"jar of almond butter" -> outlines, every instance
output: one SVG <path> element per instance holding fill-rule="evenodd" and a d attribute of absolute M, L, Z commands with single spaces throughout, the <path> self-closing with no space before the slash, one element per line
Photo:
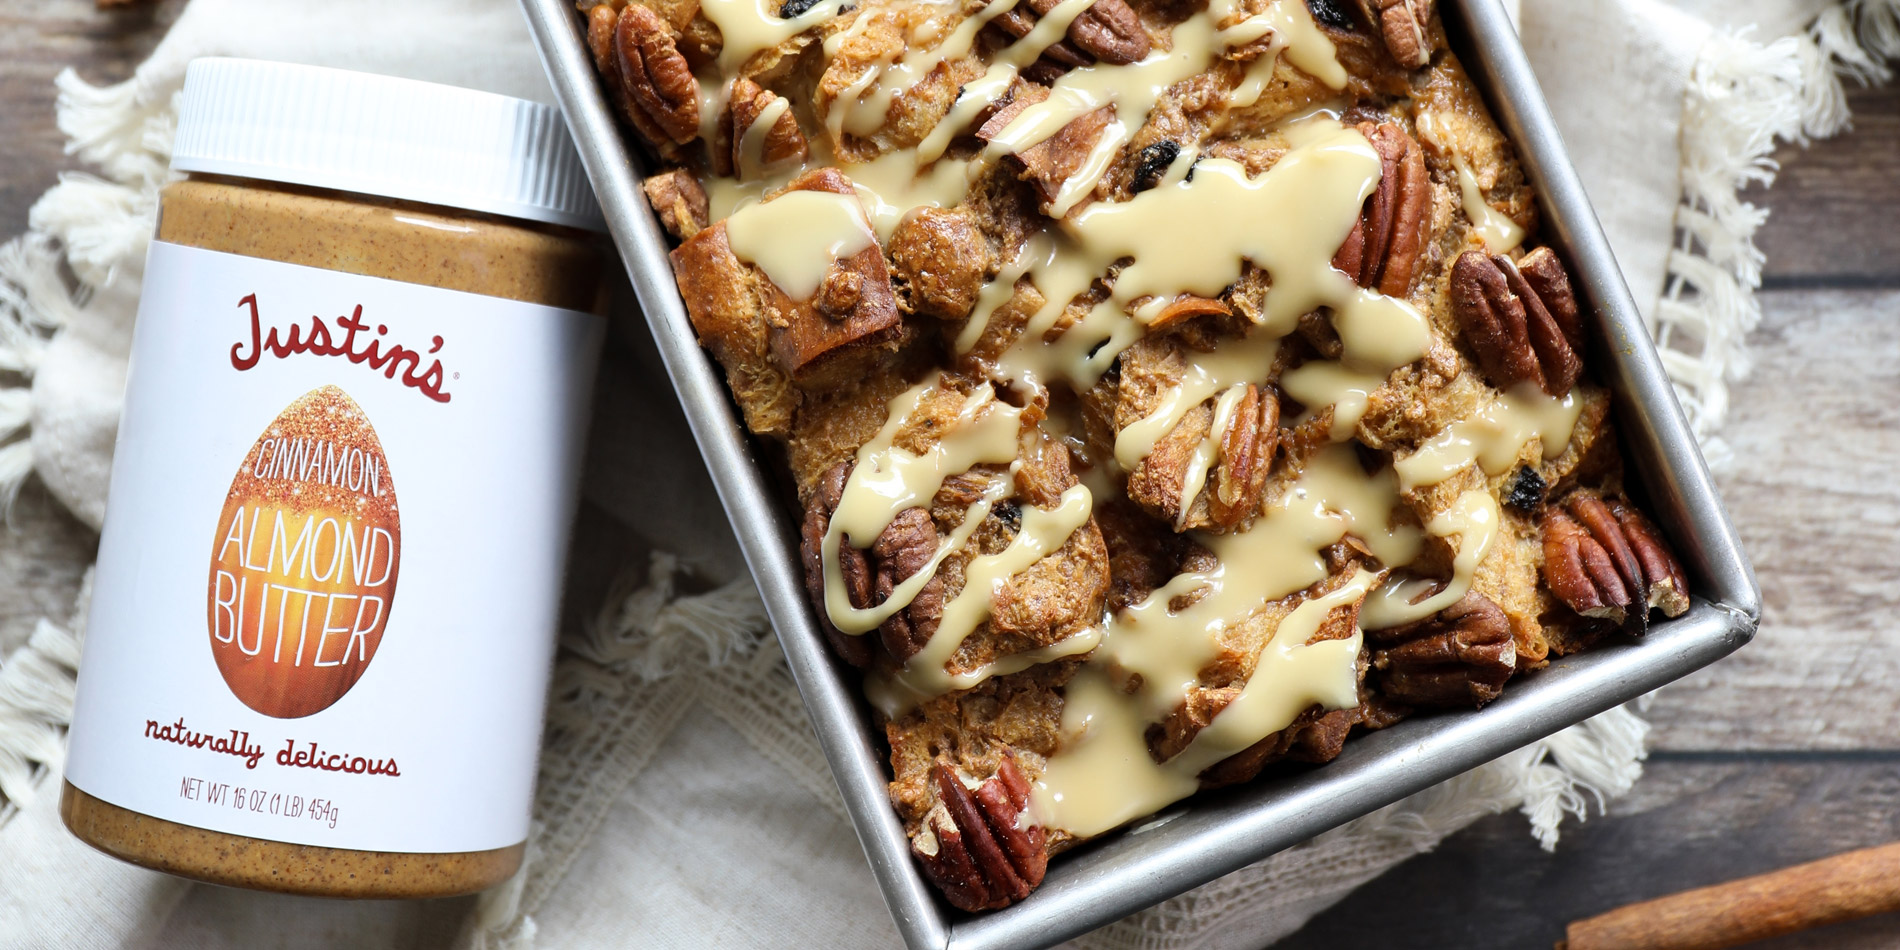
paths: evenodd
<path fill-rule="evenodd" d="M 211 58 L 189 66 L 173 160 L 146 269 L 79 683 L 61 811 L 68 828 L 93 847 L 140 865 L 210 882 L 296 893 L 375 898 L 449 896 L 493 886 L 517 870 L 527 836 L 540 732 L 589 394 L 601 339 L 599 211 L 559 113 L 545 105 L 468 90 L 323 68 Z"/>

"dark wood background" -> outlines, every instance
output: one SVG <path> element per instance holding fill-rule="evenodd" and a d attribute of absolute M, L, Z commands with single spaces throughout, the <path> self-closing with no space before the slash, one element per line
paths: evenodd
<path fill-rule="evenodd" d="M 1900 88 L 1851 91 L 1855 131 L 1808 148 L 1784 147 L 1776 155 L 1784 167 L 1773 190 L 1753 197 L 1774 211 L 1758 240 L 1768 259 L 1761 296 L 1763 322 L 1750 338 L 1756 369 L 1735 391 L 1725 434 L 1737 460 L 1721 485 L 1763 585 L 1767 610 L 1759 637 L 1735 657 L 1662 691 L 1647 712 L 1656 729 L 1647 775 L 1632 793 L 1583 824 L 1569 824 L 1554 855 L 1538 850 L 1520 814 L 1490 817 L 1370 883 L 1280 946 L 1293 950 L 1380 946 L 1437 948 L 1549 947 L 1569 920 L 1665 893 L 1900 838 L 1900 457 Z M 0 0 L 0 236 L 23 231 L 31 202 L 74 164 L 53 121 L 53 76 L 69 64 L 94 83 L 126 79 L 179 13 L 181 0 L 100 12 L 87 0 Z M 97 540 L 30 480 L 0 545 L 0 652 L 22 641 L 39 616 L 65 617 Z M 1867 950 L 1900 946 L 1900 918 L 1890 915 L 1760 944 L 1763 950 Z"/>

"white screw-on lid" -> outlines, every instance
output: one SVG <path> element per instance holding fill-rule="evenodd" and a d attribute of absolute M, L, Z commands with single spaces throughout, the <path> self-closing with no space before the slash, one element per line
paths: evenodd
<path fill-rule="evenodd" d="M 603 231 L 601 212 L 561 114 L 555 108 L 531 101 L 444 85 L 329 68 L 232 58 L 201 58 L 188 65 L 171 164 L 175 171 L 221 174 L 354 192 Z"/>

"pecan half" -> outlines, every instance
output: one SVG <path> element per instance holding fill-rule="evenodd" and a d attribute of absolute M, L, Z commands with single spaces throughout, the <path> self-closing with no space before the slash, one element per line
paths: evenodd
<path fill-rule="evenodd" d="M 1553 594 L 1581 616 L 1606 619 L 1636 634 L 1646 630 L 1650 608 L 1659 608 L 1669 618 L 1682 614 L 1690 606 L 1687 581 L 1680 565 L 1654 525 L 1636 509 L 1620 499 L 1606 499 L 1584 490 L 1572 493 L 1561 507 L 1551 506 L 1542 520 L 1545 580 Z"/>
<path fill-rule="evenodd" d="M 1485 596 L 1473 590 L 1451 606 L 1430 617 L 1390 629 L 1367 632 L 1374 678 L 1385 698 L 1418 707 L 1480 706 L 1496 698 L 1516 669 L 1516 650 L 1508 620 L 1502 609 Z"/>
<path fill-rule="evenodd" d="M 1047 832 L 1039 825 L 1020 826 L 1031 788 L 1011 756 L 1006 755 L 994 776 L 978 784 L 973 794 L 950 764 L 940 760 L 931 768 L 940 800 L 925 816 L 922 828 L 912 842 L 912 849 L 925 873 L 955 907 L 969 911 L 999 909 L 1025 897 L 1043 880 L 1047 865 Z"/>
<path fill-rule="evenodd" d="M 1541 247 L 1532 251 L 1516 262 L 1517 269 L 1534 296 L 1542 303 L 1557 325 L 1565 340 L 1575 352 L 1581 353 L 1583 348 L 1582 324 L 1577 302 L 1564 267 L 1550 247 Z"/>
<path fill-rule="evenodd" d="M 668 139 L 630 99 L 621 78 L 620 60 L 615 53 L 615 34 L 621 13 L 611 4 L 603 2 L 592 7 L 588 12 L 587 43 L 603 82 L 605 94 L 623 116 L 635 125 L 637 131 L 651 143 L 656 145 Z"/>
<path fill-rule="evenodd" d="M 651 206 L 658 216 L 664 228 L 679 241 L 690 239 L 708 225 L 709 213 L 708 198 L 696 177 L 686 169 L 673 169 L 649 177 L 643 181 L 643 189 Z"/>
<path fill-rule="evenodd" d="M 1381 172 L 1378 186 L 1365 202 L 1357 222 L 1334 257 L 1334 266 L 1355 279 L 1360 285 L 1391 297 L 1408 296 L 1428 237 L 1430 222 L 1431 186 L 1422 151 L 1417 142 L 1396 124 L 1365 122 L 1357 127 L 1380 156 Z"/>
<path fill-rule="evenodd" d="M 1267 480 L 1281 440 L 1279 392 L 1273 384 L 1237 384 L 1188 407 L 1128 470 L 1125 491 L 1128 499 L 1176 530 L 1228 530 L 1248 524 L 1259 512 Z M 1106 423 L 1117 433 L 1154 412 L 1170 392 L 1179 391 L 1194 348 L 1177 333 L 1149 336 L 1118 354 L 1115 373 L 1098 384 L 1099 397 L 1105 401 Z M 1208 314 L 1224 313 L 1224 309 L 1208 306 Z M 1220 411 L 1223 401 L 1231 406 L 1224 418 Z"/>
<path fill-rule="evenodd" d="M 1064 37 L 1043 50 L 1036 61 L 1023 68 L 1020 73 L 1023 78 L 1042 85 L 1051 85 L 1062 75 L 1071 69 L 1093 64 L 1094 58 Z M 986 32 L 997 38 L 998 45 L 1004 45 L 1027 36 L 1033 29 L 1038 17 L 1025 6 L 1019 5 L 993 18 L 985 27 Z"/>
<path fill-rule="evenodd" d="M 892 234 L 888 250 L 894 280 L 900 287 L 900 294 L 912 312 L 945 320 L 960 320 L 971 312 L 986 277 L 990 261 L 990 249 L 972 214 L 964 209 L 942 209 L 923 205 L 906 214 Z"/>
<path fill-rule="evenodd" d="M 839 568 L 852 606 L 862 609 L 884 603 L 898 585 L 927 566 L 938 545 L 938 532 L 926 508 L 914 507 L 900 512 L 867 550 L 846 543 L 839 544 Z M 845 634 L 830 623 L 824 590 L 824 563 L 822 546 L 853 465 L 847 461 L 838 463 L 821 476 L 809 502 L 801 526 L 801 557 L 808 591 L 828 638 L 840 657 L 858 668 L 869 665 L 872 647 L 866 637 Z M 923 648 L 937 629 L 945 602 L 943 578 L 933 575 L 907 606 L 884 621 L 878 629 L 879 641 L 891 656 L 902 663 Z"/>
<path fill-rule="evenodd" d="M 938 546 L 939 535 L 934 522 L 923 507 L 913 507 L 900 513 L 880 535 L 871 549 L 876 562 L 875 604 L 887 600 L 897 585 L 927 567 Z M 943 578 L 934 574 L 908 605 L 881 624 L 879 630 L 885 650 L 900 662 L 906 661 L 924 647 L 935 633 L 941 618 L 945 601 Z"/>
<path fill-rule="evenodd" d="M 1078 47 L 1102 62 L 1117 65 L 1132 63 L 1142 59 L 1150 52 L 1151 40 L 1134 11 L 1122 0 L 1098 0 L 1071 23 L 1066 35 Z M 1028 0 L 1030 6 L 1040 15 L 1045 15 L 1057 6 L 1061 0 Z"/>
<path fill-rule="evenodd" d="M 1373 723 L 1368 693 L 1361 687 L 1359 705 L 1329 711 L 1316 704 L 1301 712 L 1288 726 L 1202 771 L 1199 776 L 1202 788 L 1218 787 L 1252 780 L 1266 765 L 1283 760 L 1322 764 L 1338 756 L 1354 726 Z M 1149 728 L 1146 735 L 1151 755 L 1158 761 L 1166 761 L 1193 741 L 1193 737 L 1244 691 L 1241 687 L 1196 690 L 1163 723 Z M 1359 603 L 1335 607 L 1311 640 L 1348 638 L 1358 627 Z M 1205 694 L 1198 703 L 1195 693 Z M 1358 673 L 1366 672 L 1361 662 Z M 1377 721 L 1381 727 L 1390 721 Z"/>
<path fill-rule="evenodd" d="M 622 8 L 607 31 L 607 18 L 613 16 L 610 5 L 601 4 L 590 10 L 589 37 L 600 69 L 611 85 L 617 87 L 619 105 L 637 130 L 656 146 L 690 143 L 698 136 L 699 88 L 686 59 L 678 50 L 665 22 L 654 11 L 633 2 Z"/>
<path fill-rule="evenodd" d="M 598 68 L 605 77 L 618 75 L 610 69 L 614 31 L 619 15 L 613 3 L 601 2 L 588 9 L 586 42 Z M 608 84 L 617 90 L 619 84 L 615 81 Z"/>
<path fill-rule="evenodd" d="M 1381 34 L 1388 51 L 1396 62 L 1407 68 L 1415 69 L 1427 66 L 1434 51 L 1432 35 L 1428 29 L 1435 0 L 1357 0 L 1363 15 Z"/>
<path fill-rule="evenodd" d="M 1068 69 L 1088 65 L 1096 61 L 1119 65 L 1135 62 L 1147 56 L 1151 48 L 1151 41 L 1138 16 L 1123 0 L 1098 0 L 1072 21 L 1066 32 L 1066 38 L 1051 45 L 1024 75 L 1035 81 L 1049 83 Z M 1039 17 L 1048 15 L 1062 0 L 1028 0 L 1023 4 L 995 17 L 989 26 L 1015 40 L 1027 36 Z"/>
<path fill-rule="evenodd" d="M 718 127 L 711 156 L 716 173 L 745 180 L 754 179 L 775 168 L 803 162 L 809 155 L 808 143 L 790 107 L 777 110 L 777 116 L 768 127 L 754 131 L 754 127 L 782 97 L 741 76 L 732 83 L 725 112 Z"/>
<path fill-rule="evenodd" d="M 1209 514 L 1215 523 L 1228 528 L 1234 527 L 1259 511 L 1266 480 L 1279 440 L 1279 402 L 1271 387 L 1263 391 L 1259 386 L 1248 384 L 1222 437 L 1220 462 L 1212 474 L 1209 499 Z"/>
<path fill-rule="evenodd" d="M 1354 727 L 1368 723 L 1369 707 L 1363 705 L 1330 711 L 1314 706 L 1296 718 L 1291 725 L 1203 771 L 1199 777 L 1202 788 L 1216 788 L 1251 781 L 1269 765 L 1279 762 L 1324 764 L 1338 757 Z"/>
<path fill-rule="evenodd" d="M 1500 389 L 1530 380 L 1552 396 L 1562 396 L 1574 386 L 1582 371 L 1575 301 L 1560 266 L 1546 248 L 1524 258 L 1535 262 L 1541 284 L 1550 295 L 1547 299 L 1507 257 L 1473 250 L 1464 252 L 1453 265 L 1450 283 L 1451 309 L 1487 380 Z M 1565 322 L 1560 322 L 1559 312 L 1566 314 Z"/>
<path fill-rule="evenodd" d="M 871 657 L 870 644 L 861 636 L 848 635 L 837 629 L 830 620 L 825 593 L 823 543 L 832 516 L 841 500 L 851 466 L 849 462 L 840 462 L 821 477 L 807 506 L 801 528 L 800 552 L 807 590 L 828 640 L 839 657 L 854 667 L 867 668 Z M 873 575 L 863 551 L 849 544 L 839 544 L 839 566 L 852 607 L 870 607 Z"/>
<path fill-rule="evenodd" d="M 1339 754 L 1347 736 L 1364 718 L 1368 693 L 1359 688 L 1359 705 L 1326 711 L 1318 702 L 1304 710 L 1283 728 L 1201 771 L 1201 788 L 1213 788 L 1249 781 L 1272 761 L 1329 762 Z M 1167 762 L 1188 748 L 1208 725 L 1247 690 L 1240 666 L 1218 660 L 1228 668 L 1221 676 L 1234 681 L 1224 686 L 1193 686 L 1167 716 L 1147 729 L 1148 753 L 1155 762 Z M 1360 599 L 1331 609 L 1306 643 L 1349 638 L 1359 631 Z M 1364 655 L 1359 658 L 1356 676 L 1364 679 Z M 1214 667 L 1202 667 L 1201 676 L 1207 676 Z"/>

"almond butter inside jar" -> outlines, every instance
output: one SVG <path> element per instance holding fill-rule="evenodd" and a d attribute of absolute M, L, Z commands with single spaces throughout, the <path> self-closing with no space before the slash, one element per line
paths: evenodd
<path fill-rule="evenodd" d="M 218 884 L 333 897 L 416 898 L 470 893 L 504 881 L 522 862 L 591 382 L 602 336 L 600 213 L 558 111 L 536 103 L 433 84 L 281 63 L 208 58 L 189 67 L 173 160 L 147 265 L 84 653 L 61 810 L 69 830 L 99 850 L 139 865 Z"/>

